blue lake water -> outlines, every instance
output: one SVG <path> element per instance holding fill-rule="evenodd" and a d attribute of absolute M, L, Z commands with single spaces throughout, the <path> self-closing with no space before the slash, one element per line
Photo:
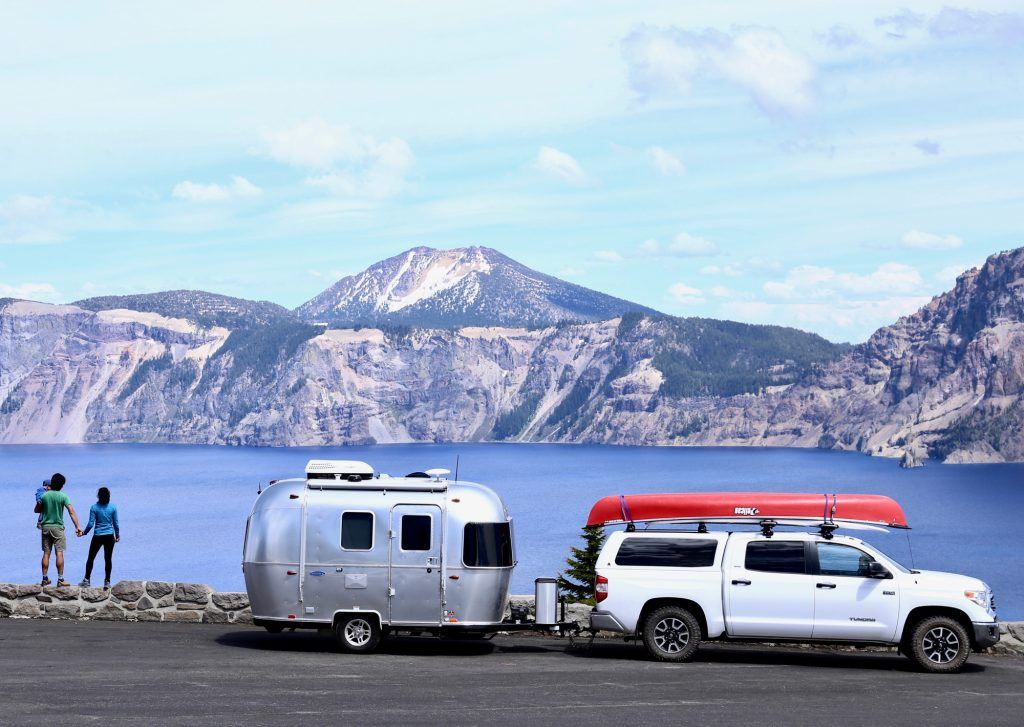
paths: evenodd
<path fill-rule="evenodd" d="M 361 459 L 394 476 L 433 467 L 455 468 L 456 454 L 461 457 L 459 478 L 488 484 L 502 495 L 513 513 L 518 560 L 512 591 L 531 593 L 533 578 L 558 572 L 594 501 L 603 495 L 648 492 L 741 490 L 880 493 L 900 501 L 913 528 L 910 538 L 916 567 L 977 575 L 994 587 L 1002 619 L 1024 619 L 1024 549 L 1021 545 L 1024 534 L 1024 465 L 929 466 L 904 471 L 892 460 L 821 450 L 742 448 L 675 448 L 516 444 L 416 445 L 330 448 L 242 448 L 172 445 L 46 445 L 0 446 L 0 581 L 33 582 L 39 577 L 39 537 L 32 511 L 34 489 L 54 470 L 69 477 L 65 490 L 84 519 L 99 485 L 110 486 L 121 516 L 122 540 L 115 552 L 114 579 L 139 578 L 201 582 L 226 590 L 244 589 L 240 565 L 244 526 L 260 481 L 301 475 L 309 458 Z M 909 565 L 911 558 L 905 534 L 858 534 Z M 66 576 L 75 583 L 82 578 L 87 542 L 71 536 Z M 98 562 L 94 580 L 102 580 L 102 564 Z"/>

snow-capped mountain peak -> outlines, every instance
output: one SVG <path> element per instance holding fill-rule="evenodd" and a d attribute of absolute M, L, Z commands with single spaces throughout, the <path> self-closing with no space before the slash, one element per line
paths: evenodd
<path fill-rule="evenodd" d="M 420 246 L 375 264 L 358 274 L 344 278 L 296 310 L 303 320 L 344 324 L 397 324 L 438 327 L 466 325 L 541 325 L 566 320 L 594 320 L 612 318 L 628 310 L 650 310 L 641 306 L 569 283 L 528 268 L 490 248 L 472 247 L 443 250 Z"/>

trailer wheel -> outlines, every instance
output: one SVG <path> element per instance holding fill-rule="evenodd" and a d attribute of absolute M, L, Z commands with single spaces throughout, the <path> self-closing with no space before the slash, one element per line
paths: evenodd
<path fill-rule="evenodd" d="M 272 634 L 280 634 L 284 630 L 284 626 L 280 624 L 265 624 L 264 627 L 266 631 Z"/>
<path fill-rule="evenodd" d="M 968 659 L 971 649 L 970 638 L 963 626 L 953 618 L 942 616 L 934 616 L 923 619 L 914 625 L 906 652 L 922 670 L 935 673 L 952 673 L 960 670 Z"/>
<path fill-rule="evenodd" d="M 678 606 L 666 606 L 656 610 L 648 616 L 643 625 L 642 636 L 644 644 L 651 657 L 659 661 L 684 662 L 693 658 L 701 640 L 701 630 L 699 622 L 689 610 Z"/>
<path fill-rule="evenodd" d="M 374 616 L 364 615 L 351 615 L 339 619 L 336 626 L 336 635 L 340 645 L 345 650 L 352 653 L 365 653 L 373 651 L 378 645 L 382 637 L 381 629 Z"/>

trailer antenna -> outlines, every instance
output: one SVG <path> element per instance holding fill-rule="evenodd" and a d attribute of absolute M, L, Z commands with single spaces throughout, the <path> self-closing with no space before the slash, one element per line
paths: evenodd
<path fill-rule="evenodd" d="M 258 484 L 258 489 L 257 493 L 258 495 L 262 494 L 262 481 L 259 481 Z"/>
<path fill-rule="evenodd" d="M 460 456 L 457 454 L 456 458 L 455 477 L 455 481 L 458 482 L 459 464 L 460 460 Z"/>

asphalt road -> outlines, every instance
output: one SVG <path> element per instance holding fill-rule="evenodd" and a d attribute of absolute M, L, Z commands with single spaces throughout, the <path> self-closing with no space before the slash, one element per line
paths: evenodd
<path fill-rule="evenodd" d="M 1020 725 L 1024 707 L 1024 660 L 974 655 L 962 674 L 943 676 L 914 673 L 908 660 L 892 653 L 857 653 L 726 645 L 706 645 L 692 664 L 668 665 L 648 661 L 640 648 L 617 641 L 598 642 L 589 648 L 570 649 L 564 640 L 535 637 L 497 638 L 489 642 L 456 642 L 414 637 L 386 641 L 379 653 L 361 656 L 338 653 L 330 639 L 308 631 L 273 635 L 252 627 L 173 624 L 139 624 L 0 619 L 0 724 L 244 724 L 248 725 L 442 723 L 596 724 L 809 725 L 969 724 Z"/>

